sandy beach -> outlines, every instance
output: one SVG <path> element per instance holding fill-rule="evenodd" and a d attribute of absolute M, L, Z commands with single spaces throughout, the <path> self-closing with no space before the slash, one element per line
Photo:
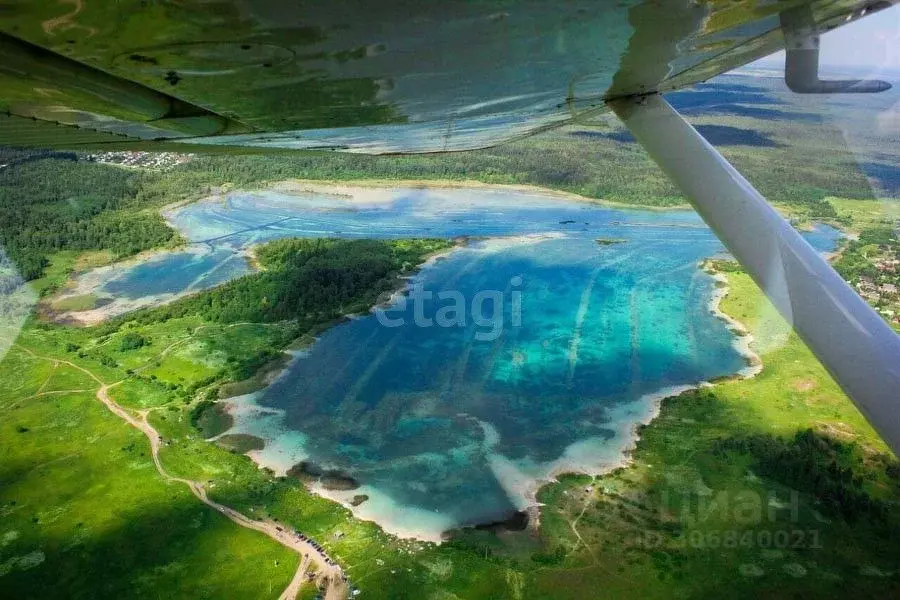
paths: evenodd
<path fill-rule="evenodd" d="M 586 196 L 577 193 L 526 184 L 490 184 L 474 180 L 454 180 L 450 179 L 398 180 L 367 179 L 351 180 L 319 180 L 289 179 L 269 184 L 265 189 L 287 193 L 323 193 L 335 196 L 344 197 L 356 202 L 377 200 L 381 194 L 366 195 L 359 192 L 366 191 L 376 191 L 393 188 L 448 189 L 466 189 L 492 191 L 504 191 L 555 197 L 561 199 L 625 210 L 656 211 L 664 212 L 691 209 L 688 204 L 672 206 L 648 206 L 624 203 Z M 366 198 L 360 201 L 361 196 Z"/>
<path fill-rule="evenodd" d="M 501 438 L 492 425 L 465 414 L 459 416 L 475 420 L 484 432 L 482 447 L 492 472 L 516 509 L 535 515 L 540 504 L 537 499 L 539 489 L 566 474 L 603 475 L 632 464 L 632 454 L 640 439 L 640 430 L 659 416 L 664 400 L 701 387 L 716 385 L 708 380 L 695 383 L 669 387 L 644 395 L 636 401 L 612 407 L 608 413 L 612 436 L 583 439 L 569 445 L 556 460 L 539 463 L 527 460 L 512 460 L 495 450 Z M 351 490 L 330 490 L 317 483 L 308 487 L 312 492 L 343 505 L 359 519 L 376 523 L 386 532 L 398 537 L 438 543 L 446 539 L 446 533 L 462 525 L 446 517 L 411 506 L 398 505 L 394 500 L 374 487 L 367 485 Z M 309 458 L 303 449 L 306 434 L 285 428 L 282 423 L 283 411 L 257 406 L 258 393 L 222 400 L 235 425 L 222 435 L 249 434 L 265 440 L 265 448 L 246 453 L 261 468 L 271 469 L 276 475 L 285 476 L 294 465 Z M 762 362 L 752 347 L 754 340 L 741 323 L 721 311 L 720 304 L 728 293 L 727 276 L 704 268 L 703 272 L 719 283 L 709 301 L 710 310 L 735 333 L 734 346 L 745 360 L 747 366 L 725 379 L 754 377 L 762 370 Z M 369 497 L 364 503 L 354 504 L 354 498 L 362 494 Z M 291 369 L 287 364 L 281 374 Z"/>

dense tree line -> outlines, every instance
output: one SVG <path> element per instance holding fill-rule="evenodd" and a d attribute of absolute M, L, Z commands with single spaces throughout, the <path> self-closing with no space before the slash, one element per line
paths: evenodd
<path fill-rule="evenodd" d="M 861 449 L 855 444 L 842 442 L 810 429 L 799 431 L 790 439 L 764 434 L 720 440 L 712 451 L 721 457 L 735 451 L 751 455 L 755 463 L 753 470 L 759 474 L 803 492 L 811 493 L 830 513 L 851 522 L 865 516 L 881 522 L 885 519 L 890 508 L 885 502 L 873 496 L 867 487 L 874 481 L 892 481 L 896 485 L 897 461 L 886 458 L 867 462 Z"/>
<path fill-rule="evenodd" d="M 58 159 L 33 160 L 0 170 L 0 242 L 17 266 L 24 279 L 33 279 L 41 276 L 51 254 L 64 250 L 110 250 L 119 258 L 171 241 L 176 235 L 157 213 L 140 211 L 148 205 L 141 196 L 141 189 L 157 180 L 157 175 L 84 162 Z"/>

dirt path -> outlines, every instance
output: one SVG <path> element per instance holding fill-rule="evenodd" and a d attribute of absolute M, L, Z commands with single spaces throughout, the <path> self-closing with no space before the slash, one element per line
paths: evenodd
<path fill-rule="evenodd" d="M 84 0 L 60 0 L 59 4 L 69 4 L 73 5 L 72 11 L 57 17 L 46 20 L 42 22 L 42 28 L 47 35 L 55 35 L 57 29 L 63 31 L 74 28 L 79 28 L 88 32 L 88 37 L 93 36 L 96 32 L 95 28 L 78 24 L 74 20 L 82 11 L 84 7 Z"/>
<path fill-rule="evenodd" d="M 1 406 L 0 407 L 0 412 L 3 412 L 13 406 L 19 406 L 23 403 L 33 399 L 48 396 L 79 393 L 93 391 L 88 389 L 74 389 L 72 390 L 58 390 L 42 392 L 19 399 L 13 400 Z"/>
<path fill-rule="evenodd" d="M 295 574 L 287 588 L 282 593 L 279 597 L 279 600 L 296 600 L 298 594 L 304 578 L 309 562 L 309 558 L 305 556 L 301 559 L 300 564 Z"/>
<path fill-rule="evenodd" d="M 231 508 L 211 500 L 207 495 L 207 491 L 200 482 L 171 475 L 163 466 L 159 457 L 159 452 L 163 442 L 162 437 L 148 421 L 149 409 L 138 411 L 136 416 L 114 401 L 109 395 L 109 390 L 121 383 L 121 381 L 110 384 L 104 382 L 92 372 L 69 361 L 41 356 L 26 348 L 17 344 L 16 346 L 35 358 L 50 361 L 55 365 L 64 364 L 84 373 L 100 385 L 95 395 L 111 412 L 144 434 L 150 442 L 152 460 L 159 474 L 167 481 L 176 482 L 186 485 L 195 496 L 205 504 L 228 518 L 237 525 L 263 533 L 299 554 L 301 558 L 297 571 L 289 585 L 279 597 L 284 600 L 295 598 L 309 563 L 314 563 L 317 568 L 318 577 L 326 584 L 325 600 L 340 600 L 348 597 L 341 567 L 329 563 L 327 557 L 310 543 L 271 521 L 256 521 Z"/>
<path fill-rule="evenodd" d="M 591 501 L 590 496 L 585 502 L 581 512 L 570 524 L 571 529 L 581 545 L 585 547 L 591 556 L 595 564 L 599 562 L 593 549 L 583 538 L 577 528 L 578 521 L 582 518 L 590 505 Z"/>

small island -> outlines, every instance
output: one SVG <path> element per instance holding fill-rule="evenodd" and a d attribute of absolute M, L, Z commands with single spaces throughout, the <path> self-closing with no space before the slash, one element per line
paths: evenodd
<path fill-rule="evenodd" d="M 627 239 L 617 238 L 598 238 L 594 240 L 598 245 L 602 246 L 606 246 L 619 244 L 627 242 Z"/>

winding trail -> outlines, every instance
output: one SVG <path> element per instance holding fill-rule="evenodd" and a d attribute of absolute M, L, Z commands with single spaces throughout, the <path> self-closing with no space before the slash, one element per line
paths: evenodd
<path fill-rule="evenodd" d="M 300 564 L 294 576 L 288 586 L 279 597 L 279 600 L 296 600 L 309 564 L 309 558 L 304 555 L 301 559 Z"/>
<path fill-rule="evenodd" d="M 46 34 L 51 36 L 55 35 L 57 29 L 64 31 L 75 28 L 82 29 L 88 32 L 88 37 L 95 35 L 97 31 L 95 28 L 79 24 L 74 19 L 81 13 L 84 8 L 84 0 L 59 0 L 59 4 L 70 4 L 74 6 L 71 12 L 43 21 L 41 25 L 43 30 Z"/>
<path fill-rule="evenodd" d="M 590 505 L 590 498 L 585 503 L 580 513 L 570 524 L 571 529 L 581 545 L 585 547 L 595 563 L 599 562 L 593 549 L 583 538 L 577 528 L 578 521 L 582 518 Z"/>
<path fill-rule="evenodd" d="M 64 364 L 87 375 L 100 386 L 96 393 L 96 398 L 105 405 L 108 410 L 145 435 L 150 442 L 152 461 L 163 480 L 185 484 L 200 501 L 228 518 L 237 525 L 260 532 L 301 555 L 299 565 L 289 585 L 280 596 L 278 600 L 295 600 L 310 562 L 316 564 L 318 576 L 326 585 L 325 600 L 343 600 L 349 595 L 341 567 L 329 562 L 325 554 L 317 549 L 307 540 L 302 539 L 273 522 L 254 520 L 231 508 L 210 499 L 204 486 L 199 481 L 173 476 L 162 465 L 159 455 L 163 440 L 159 433 L 148 421 L 149 409 L 137 411 L 137 417 L 113 400 L 108 391 L 123 381 L 107 384 L 92 372 L 69 361 L 39 355 L 24 346 L 14 345 L 36 359 L 51 361 L 56 366 Z"/>

